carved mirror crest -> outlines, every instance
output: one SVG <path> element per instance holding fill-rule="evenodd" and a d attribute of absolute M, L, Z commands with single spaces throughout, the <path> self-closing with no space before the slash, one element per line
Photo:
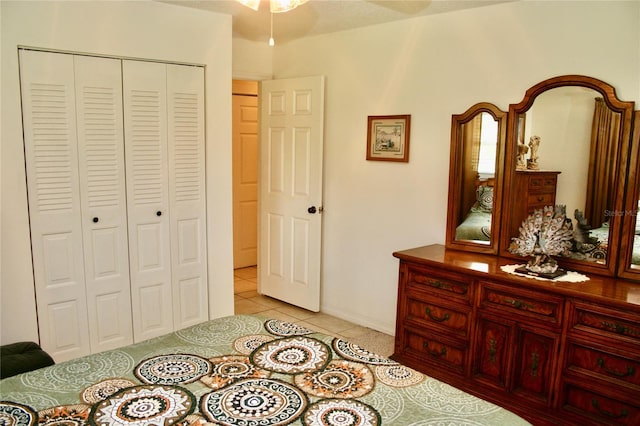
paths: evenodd
<path fill-rule="evenodd" d="M 470 251 L 497 254 L 498 249 L 501 212 L 502 184 L 502 175 L 504 156 L 506 113 L 490 103 L 479 103 L 468 109 L 465 113 L 452 116 L 449 193 L 446 240 L 446 247 Z"/>

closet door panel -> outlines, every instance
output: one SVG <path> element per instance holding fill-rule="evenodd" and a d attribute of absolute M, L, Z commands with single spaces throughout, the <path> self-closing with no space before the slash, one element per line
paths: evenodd
<path fill-rule="evenodd" d="M 174 328 L 179 329 L 208 320 L 206 246 L 206 228 L 204 127 L 204 69 L 200 67 L 176 65 L 167 65 L 168 138 L 169 197 L 170 201 L 172 274 L 173 290 Z"/>
<path fill-rule="evenodd" d="M 170 239 L 169 235 L 167 149 L 166 64 L 136 61 L 123 61 L 123 87 L 126 177 L 130 258 L 131 289 L 134 337 L 136 342 L 161 335 L 173 331 L 172 308 Z"/>
<path fill-rule="evenodd" d="M 88 321 L 84 277 L 81 211 L 77 165 L 78 159 L 77 146 L 73 56 L 69 55 L 22 50 L 19 54 L 25 152 L 33 263 L 40 338 L 40 344 L 57 362 L 85 355 L 90 353 Z"/>
<path fill-rule="evenodd" d="M 129 270 L 124 158 L 122 87 L 121 61 L 116 59 L 80 56 L 74 56 L 76 96 L 80 186 L 85 262 L 85 273 L 91 347 L 93 353 L 123 346 L 133 342 Z"/>

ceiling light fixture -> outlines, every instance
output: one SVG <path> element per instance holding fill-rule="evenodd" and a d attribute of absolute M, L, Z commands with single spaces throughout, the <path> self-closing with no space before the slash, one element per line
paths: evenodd
<path fill-rule="evenodd" d="M 273 36 L 273 13 L 282 13 L 290 11 L 303 4 L 309 0 L 269 0 L 270 10 L 271 14 L 270 25 L 270 32 L 269 45 L 274 47 L 275 43 Z M 240 3 L 256 11 L 258 11 L 260 4 L 260 0 L 235 0 Z"/>
<path fill-rule="evenodd" d="M 269 0 L 270 10 L 271 13 L 279 13 L 286 12 L 292 10 L 301 5 L 307 2 L 309 0 Z M 260 0 L 236 0 L 240 3 L 256 11 L 259 10 Z"/>

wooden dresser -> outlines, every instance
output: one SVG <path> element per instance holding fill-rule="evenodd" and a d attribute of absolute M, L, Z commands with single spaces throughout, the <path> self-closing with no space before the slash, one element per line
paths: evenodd
<path fill-rule="evenodd" d="M 562 172 L 556 171 L 530 170 L 517 170 L 515 173 L 514 186 L 514 193 L 518 195 L 514 198 L 510 234 L 514 236 L 519 234 L 518 229 L 524 220 L 536 209 L 541 209 L 545 206 L 554 206 L 556 199 L 556 188 L 558 175 Z"/>
<path fill-rule="evenodd" d="M 395 349 L 392 358 L 428 375 L 514 411 L 536 425 L 557 424 L 602 425 L 607 424 L 640 425 L 640 284 L 591 275 L 589 281 L 578 283 L 544 281 L 516 276 L 502 271 L 501 266 L 515 263 L 513 259 L 444 249 L 442 245 L 433 245 L 393 253 L 400 261 Z"/>

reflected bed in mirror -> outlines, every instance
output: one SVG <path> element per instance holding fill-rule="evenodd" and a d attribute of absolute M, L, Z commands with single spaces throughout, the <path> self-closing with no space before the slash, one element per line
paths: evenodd
<path fill-rule="evenodd" d="M 446 247 L 478 252 L 497 253 L 498 241 L 497 233 L 491 230 L 500 230 L 500 211 L 502 168 L 504 157 L 504 130 L 506 123 L 506 113 L 489 103 L 479 103 L 468 109 L 465 113 L 452 116 L 451 158 L 450 164 L 449 195 Z"/>
<path fill-rule="evenodd" d="M 512 238 L 517 236 L 520 224 L 534 210 L 552 204 L 566 206 L 566 217 L 571 219 L 574 230 L 573 246 L 568 256 L 563 260 L 570 268 L 613 275 L 618 254 L 621 219 L 617 214 L 622 206 L 633 102 L 623 102 L 618 99 L 612 86 L 599 80 L 584 76 L 562 76 L 546 80 L 530 88 L 521 102 L 510 106 L 509 117 L 517 118 L 508 123 L 505 171 L 505 214 L 501 231 L 501 254 L 509 256 L 506 250 Z M 523 174 L 531 172 L 529 160 L 523 170 L 522 160 L 518 158 L 518 148 L 531 143 L 538 140 L 534 170 L 556 173 L 557 180 L 551 194 L 543 194 L 535 185 L 519 186 Z"/>

